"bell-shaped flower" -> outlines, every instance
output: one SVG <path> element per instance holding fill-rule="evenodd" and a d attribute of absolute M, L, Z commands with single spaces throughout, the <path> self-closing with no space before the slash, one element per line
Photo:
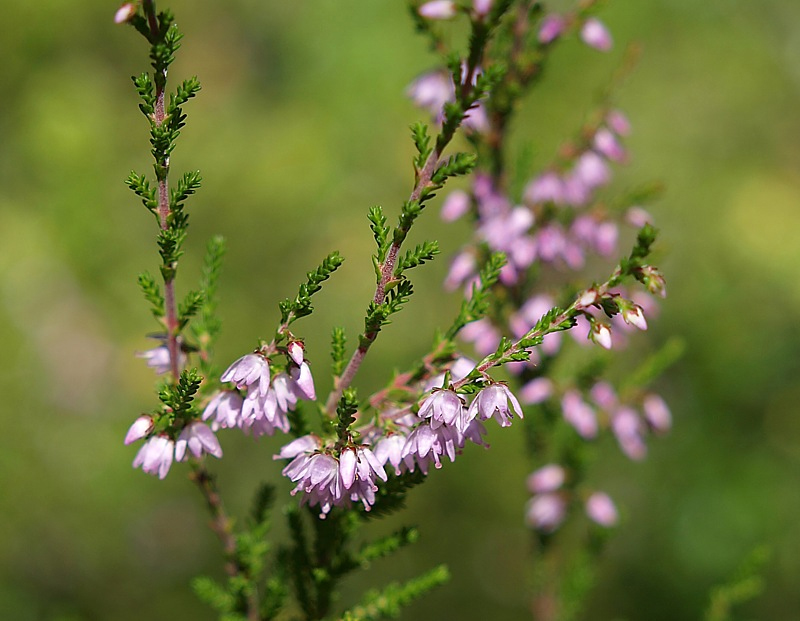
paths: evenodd
<path fill-rule="evenodd" d="M 609 51 L 613 45 L 613 40 L 611 35 L 606 26 L 598 18 L 588 18 L 584 24 L 580 33 L 581 39 L 588 45 L 600 51 Z"/>
<path fill-rule="evenodd" d="M 539 494 L 553 492 L 557 490 L 564 484 L 565 478 L 565 471 L 559 464 L 547 464 L 533 472 L 527 479 L 527 486 L 529 491 L 535 494 Z"/>
<path fill-rule="evenodd" d="M 665 432 L 669 430 L 672 424 L 670 411 L 664 400 L 659 396 L 655 394 L 649 394 L 644 397 L 642 407 L 645 419 L 652 429 L 657 432 Z"/>
<path fill-rule="evenodd" d="M 556 530 L 564 520 L 566 513 L 566 503 L 564 499 L 560 494 L 554 493 L 548 493 L 535 496 L 528 501 L 526 508 L 526 521 L 529 526 L 545 533 L 550 533 Z"/>
<path fill-rule="evenodd" d="M 208 404 L 204 410 L 202 416 L 202 420 L 206 421 L 211 418 L 212 429 L 216 427 L 223 428 L 234 428 L 240 425 L 244 399 L 237 391 L 223 390 L 216 394 Z"/>
<path fill-rule="evenodd" d="M 130 427 L 125 437 L 124 444 L 128 445 L 135 441 L 145 438 L 152 430 L 154 426 L 154 422 L 152 417 L 147 415 L 139 416 Z"/>
<path fill-rule="evenodd" d="M 425 398 L 420 407 L 418 414 L 419 418 L 430 419 L 431 428 L 435 429 L 442 425 L 456 426 L 462 433 L 470 421 L 466 416 L 466 410 L 464 402 L 461 397 L 452 390 L 440 389 L 435 389 L 432 393 Z"/>
<path fill-rule="evenodd" d="M 141 467 L 143 471 L 149 474 L 156 475 L 161 479 L 165 478 L 170 468 L 173 461 L 175 449 L 175 444 L 170 438 L 165 435 L 156 435 L 148 439 L 138 452 L 133 462 L 133 468 Z"/>
<path fill-rule="evenodd" d="M 451 0 L 432 0 L 420 6 L 418 10 L 419 15 L 428 19 L 440 20 L 449 19 L 455 16 L 456 12 L 456 8 L 455 3 Z"/>
<path fill-rule="evenodd" d="M 270 385 L 270 378 L 269 365 L 266 357 L 257 352 L 245 355 L 231 364 L 221 377 L 221 382 L 232 382 L 239 388 L 249 387 L 254 384 L 262 396 L 266 395 Z"/>
<path fill-rule="evenodd" d="M 556 14 L 552 14 L 545 16 L 540 25 L 538 33 L 538 40 L 540 43 L 545 45 L 550 43 L 560 36 L 563 32 L 566 26 L 566 21 L 563 16 Z"/>
<path fill-rule="evenodd" d="M 503 427 L 510 426 L 515 415 L 523 419 L 522 409 L 519 402 L 506 385 L 501 383 L 493 383 L 481 390 L 473 400 L 468 412 L 468 419 L 488 420 L 493 417 Z"/>
<path fill-rule="evenodd" d="M 223 453 L 218 440 L 213 432 L 206 424 L 195 421 L 186 425 L 179 435 L 178 439 L 175 444 L 175 459 L 178 461 L 184 461 L 190 454 L 196 458 L 200 458 L 205 452 L 221 459 Z"/>
<path fill-rule="evenodd" d="M 616 507 L 612 499 L 605 492 L 594 492 L 587 500 L 585 504 L 585 509 L 588 517 L 598 524 L 604 527 L 611 527 L 617 524 L 619 517 Z"/>

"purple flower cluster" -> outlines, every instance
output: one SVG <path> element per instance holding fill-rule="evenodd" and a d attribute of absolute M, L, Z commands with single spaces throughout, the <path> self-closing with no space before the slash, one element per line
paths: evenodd
<path fill-rule="evenodd" d="M 565 520 L 570 504 L 576 500 L 578 494 L 564 485 L 568 477 L 563 467 L 556 464 L 546 464 L 535 471 L 528 477 L 527 486 L 532 495 L 526 506 L 525 513 L 526 523 L 532 528 L 546 534 L 554 532 Z M 593 492 L 585 498 L 584 509 L 589 519 L 604 527 L 612 527 L 619 521 L 618 513 L 615 504 L 605 492 Z"/>
<path fill-rule="evenodd" d="M 486 433 L 483 421 L 493 418 L 502 426 L 509 426 L 514 417 L 523 417 L 521 405 L 505 384 L 491 383 L 480 390 L 468 405 L 463 396 L 448 388 L 433 388 L 421 401 L 417 414 L 407 408 L 382 412 L 377 423 L 371 423 L 356 431 L 364 442 L 340 448 L 337 444 L 327 445 L 315 435 L 304 436 L 286 445 L 275 458 L 292 459 L 282 472 L 296 484 L 293 494 L 304 493 L 302 502 L 319 507 L 323 518 L 335 506 L 350 506 L 358 501 L 367 511 L 374 505 L 378 479 L 385 481 L 387 464 L 392 466 L 396 475 L 417 470 L 427 474 L 431 466 L 441 468 L 443 456 L 453 462 L 468 440 L 486 447 L 483 437 Z M 473 368 L 474 364 L 461 358 L 453 366 L 450 377 L 464 377 Z"/>
<path fill-rule="evenodd" d="M 256 437 L 273 434 L 277 429 L 285 433 L 289 431 L 288 412 L 294 410 L 298 400 L 315 400 L 316 396 L 312 375 L 301 345 L 294 341 L 288 348 L 289 370 L 271 374 L 269 359 L 259 351 L 244 356 L 233 363 L 221 376 L 221 381 L 233 384 L 233 388 L 221 391 L 214 396 L 205 409 L 202 416 L 203 420 L 211 420 L 212 428 L 238 428 Z M 239 391 L 246 391 L 245 397 Z"/>
<path fill-rule="evenodd" d="M 138 440 L 147 438 L 133 461 L 133 468 L 141 467 L 145 473 L 159 476 L 163 480 L 168 473 L 173 461 L 185 461 L 190 455 L 196 458 L 201 458 L 205 452 L 218 458 L 222 458 L 222 450 L 218 440 L 211 429 L 206 425 L 197 421 L 191 422 L 184 426 L 176 441 L 165 433 L 152 434 L 155 424 L 152 417 L 145 415 L 136 419 L 129 429 L 124 442 L 127 445 Z"/>

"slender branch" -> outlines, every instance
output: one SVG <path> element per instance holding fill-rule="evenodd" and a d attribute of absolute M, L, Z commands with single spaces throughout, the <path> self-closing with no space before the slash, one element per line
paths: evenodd
<path fill-rule="evenodd" d="M 178 325 L 173 278 L 165 278 L 164 289 L 165 316 L 167 335 L 167 346 L 170 358 L 170 371 L 176 383 L 180 376 L 178 330 Z M 168 179 L 169 167 L 169 156 L 156 163 L 158 182 L 158 209 L 159 223 L 161 230 L 167 230 L 170 213 L 170 203 Z M 167 73 L 166 67 L 161 77 L 155 75 L 156 97 L 154 108 L 153 120 L 159 128 L 166 120 L 165 101 L 165 88 Z M 144 0 L 143 7 L 151 32 L 151 42 L 157 41 L 159 33 L 159 26 L 154 4 L 152 0 Z"/>

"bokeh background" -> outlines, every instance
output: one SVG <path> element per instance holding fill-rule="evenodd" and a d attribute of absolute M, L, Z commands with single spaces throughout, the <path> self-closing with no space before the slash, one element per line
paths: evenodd
<path fill-rule="evenodd" d="M 764 593 L 741 610 L 741 618 L 795 619 L 800 608 L 800 416 L 800 243 L 800 4 L 793 0 L 651 0 L 608 3 L 601 15 L 614 32 L 616 48 L 606 56 L 573 42 L 561 47 L 542 86 L 528 99 L 519 131 L 542 163 L 580 122 L 631 42 L 643 45 L 642 61 L 615 97 L 632 121 L 631 163 L 618 174 L 618 188 L 656 178 L 669 189 L 652 210 L 662 231 L 660 260 L 671 293 L 647 337 L 656 345 L 676 336 L 686 344 L 685 355 L 657 384 L 674 411 L 675 430 L 653 443 L 646 463 L 630 465 L 613 445 L 602 447 L 594 478 L 623 508 L 624 524 L 611 539 L 583 619 L 651 621 L 701 618 L 711 587 L 729 579 L 753 547 L 771 546 Z M 153 222 L 122 183 L 130 169 L 149 170 L 147 135 L 128 76 L 144 70 L 147 49 L 132 29 L 113 25 L 114 3 L 4 0 L 0 25 L 0 467 L 0 618 L 10 620 L 213 619 L 188 589 L 197 573 L 219 574 L 219 548 L 207 526 L 201 500 L 178 464 L 163 483 L 130 468 L 136 449 L 120 442 L 132 419 L 153 404 L 152 374 L 132 353 L 150 346 L 144 335 L 155 328 L 134 283 L 139 270 L 156 268 Z M 174 0 L 171 4 L 187 37 L 172 77 L 198 74 L 205 90 L 187 108 L 191 118 L 172 161 L 175 170 L 202 168 L 205 186 L 190 204 L 193 223 L 183 274 L 196 277 L 204 240 L 217 231 L 230 241 L 220 303 L 226 325 L 218 348 L 221 360 L 232 360 L 273 330 L 277 300 L 293 294 L 304 273 L 334 247 L 349 260 L 318 299 L 319 314 L 304 324 L 311 359 L 325 369 L 329 327 L 342 324 L 355 336 L 372 287 L 366 208 L 379 203 L 394 215 L 410 184 L 408 124 L 422 117 L 402 95 L 411 78 L 437 64 L 397 0 L 317 0 L 305 2 Z M 407 610 L 406 619 L 527 619 L 528 537 L 523 521 L 525 462 L 519 429 L 492 435 L 493 451 L 471 450 L 412 494 L 408 507 L 394 523 L 419 523 L 421 543 L 347 582 L 349 591 L 411 576 L 441 561 L 449 562 L 454 580 Z M 365 389 L 379 385 L 390 368 L 402 368 L 429 343 L 433 329 L 457 302 L 439 292 L 446 260 L 415 275 L 417 297 L 378 342 L 358 383 Z M 277 442 L 254 443 L 231 432 L 224 437 L 219 481 L 232 512 L 244 512 L 256 481 L 279 479 L 279 466 L 270 459 Z M 461 243 L 465 229 L 446 228 L 429 212 L 424 224 L 450 253 Z"/>

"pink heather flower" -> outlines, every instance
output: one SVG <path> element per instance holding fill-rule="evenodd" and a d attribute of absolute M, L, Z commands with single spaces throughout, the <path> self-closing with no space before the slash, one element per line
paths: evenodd
<path fill-rule="evenodd" d="M 506 385 L 501 383 L 495 383 L 486 387 L 476 395 L 468 411 L 468 419 L 488 420 L 493 417 L 501 427 L 511 426 L 514 415 L 523 418 L 522 408 L 519 402 Z"/>
<path fill-rule="evenodd" d="M 296 457 L 302 453 L 311 453 L 319 449 L 321 445 L 320 439 L 313 435 L 302 436 L 283 446 L 278 455 L 274 455 L 272 459 L 291 459 Z"/>
<path fill-rule="evenodd" d="M 527 488 L 531 493 L 538 494 L 553 492 L 559 489 L 563 484 L 565 480 L 565 472 L 563 468 L 556 464 L 548 464 L 534 471 L 527 479 Z"/>
<path fill-rule="evenodd" d="M 611 332 L 608 326 L 605 324 L 595 321 L 592 325 L 589 334 L 589 339 L 606 349 L 612 349 L 612 339 Z"/>
<path fill-rule="evenodd" d="M 596 290 L 590 288 L 582 293 L 579 298 L 576 306 L 580 308 L 586 308 L 598 303 L 598 295 Z"/>
<path fill-rule="evenodd" d="M 362 446 L 357 448 L 347 448 L 342 451 L 339 458 L 339 471 L 345 489 L 351 489 L 357 480 L 374 486 L 376 477 L 386 482 L 387 478 L 384 467 L 369 448 Z"/>
<path fill-rule="evenodd" d="M 117 24 L 124 23 L 128 21 L 135 15 L 137 11 L 136 7 L 134 3 L 124 3 L 115 13 L 114 18 L 114 22 Z"/>
<path fill-rule="evenodd" d="M 582 27 L 580 35 L 582 40 L 588 45 L 600 51 L 609 51 L 613 45 L 613 41 L 610 33 L 604 24 L 598 18 L 589 18 Z"/>
<path fill-rule="evenodd" d="M 597 226 L 595 232 L 594 245 L 596 252 L 602 256 L 610 256 L 616 252 L 619 231 L 616 223 L 612 222 L 600 222 Z"/>
<path fill-rule="evenodd" d="M 556 14 L 551 14 L 546 16 L 545 16 L 541 23 L 538 34 L 538 40 L 540 43 L 545 45 L 550 43 L 560 36 L 566 27 L 566 21 L 563 16 Z"/>
<path fill-rule="evenodd" d="M 224 390 L 215 395 L 203 411 L 202 418 L 205 421 L 212 418 L 212 430 L 216 427 L 223 428 L 233 428 L 239 426 L 241 422 L 241 415 L 244 400 L 237 391 Z"/>
<path fill-rule="evenodd" d="M 141 466 L 144 472 L 153 475 L 157 475 L 161 479 L 165 478 L 169 470 L 172 463 L 175 449 L 175 444 L 170 438 L 165 435 L 156 435 L 148 439 L 138 452 L 133 462 L 133 467 L 137 468 Z"/>
<path fill-rule="evenodd" d="M 529 500 L 526 506 L 526 523 L 531 527 L 546 533 L 550 533 L 556 530 L 564 520 L 566 512 L 566 504 L 564 499 L 559 494 L 553 493 L 548 493 L 535 496 Z"/>
<path fill-rule="evenodd" d="M 552 381 L 545 377 L 540 377 L 532 380 L 523 386 L 520 392 L 520 399 L 523 403 L 531 405 L 541 403 L 552 396 L 554 387 Z"/>
<path fill-rule="evenodd" d="M 573 176 L 578 178 L 582 182 L 585 187 L 592 189 L 605 185 L 611 180 L 611 171 L 609 166 L 603 158 L 592 150 L 583 153 L 578 159 L 573 170 Z"/>
<path fill-rule="evenodd" d="M 566 244 L 564 233 L 559 224 L 549 224 L 539 229 L 535 235 L 537 256 L 544 262 L 551 263 L 562 256 Z"/>
<path fill-rule="evenodd" d="M 654 220 L 650 214 L 645 209 L 635 206 L 627 210 L 625 214 L 625 221 L 632 226 L 636 228 L 641 228 L 648 224 L 653 224 Z"/>
<path fill-rule="evenodd" d="M 606 410 L 611 410 L 618 404 L 616 392 L 609 382 L 599 381 L 594 384 L 590 391 L 590 396 L 598 406 Z"/>
<path fill-rule="evenodd" d="M 443 203 L 441 210 L 441 219 L 447 222 L 451 222 L 457 220 L 468 212 L 470 208 L 470 197 L 468 193 L 462 190 L 455 190 L 449 194 Z"/>
<path fill-rule="evenodd" d="M 148 367 L 152 368 L 157 374 L 164 374 L 170 372 L 171 368 L 169 349 L 165 343 L 159 346 L 145 351 L 135 353 L 136 357 L 144 359 Z M 179 366 L 184 366 L 186 359 L 185 354 L 179 348 Z"/>
<path fill-rule="evenodd" d="M 468 342 L 472 342 L 477 352 L 483 356 L 495 351 L 501 340 L 501 334 L 488 318 L 484 318 L 473 322 L 464 327 L 461 332 L 461 337 Z"/>
<path fill-rule="evenodd" d="M 425 398 L 420 407 L 418 414 L 419 418 L 429 419 L 432 430 L 436 429 L 442 425 L 455 426 L 462 434 L 468 425 L 470 420 L 466 415 L 466 409 L 462 398 L 452 390 L 435 389 L 432 393 Z"/>
<path fill-rule="evenodd" d="M 474 0 L 473 5 L 473 9 L 476 15 L 483 17 L 487 15 L 491 9 L 494 0 Z"/>
<path fill-rule="evenodd" d="M 595 150 L 610 160 L 617 162 L 621 162 L 625 160 L 626 156 L 626 151 L 611 131 L 605 128 L 601 128 L 595 135 L 593 145 Z"/>
<path fill-rule="evenodd" d="M 246 433 L 251 433 L 256 437 L 263 435 L 272 435 L 277 428 L 287 434 L 290 426 L 287 416 L 288 404 L 287 397 L 291 398 L 292 408 L 296 402 L 296 398 L 293 393 L 288 392 L 287 387 L 281 387 L 281 394 L 285 407 L 281 407 L 278 396 L 278 391 L 270 389 L 263 397 L 258 390 L 251 388 L 243 402 L 239 426 Z"/>
<path fill-rule="evenodd" d="M 637 413 L 633 409 L 626 407 L 618 409 L 612 417 L 611 426 L 613 432 L 616 437 L 622 451 L 631 459 L 638 461 L 646 458 L 647 448 L 642 436 L 642 427 L 640 419 Z"/>
<path fill-rule="evenodd" d="M 452 291 L 456 289 L 468 279 L 476 274 L 477 265 L 474 258 L 471 253 L 465 251 L 460 253 L 452 260 L 449 271 L 444 282 L 444 286 L 447 291 Z"/>
<path fill-rule="evenodd" d="M 307 362 L 302 362 L 300 366 L 291 370 L 291 376 L 293 383 L 293 389 L 294 393 L 298 398 L 311 401 L 316 400 L 315 388 L 310 368 Z"/>
<path fill-rule="evenodd" d="M 419 15 L 428 19 L 440 20 L 449 19 L 455 16 L 456 12 L 455 2 L 449 0 L 432 0 L 420 6 L 418 10 Z"/>
<path fill-rule="evenodd" d="M 616 133 L 621 136 L 626 136 L 630 134 L 631 130 L 631 125 L 625 114 L 618 110 L 613 110 L 606 116 L 606 121 L 610 128 Z"/>
<path fill-rule="evenodd" d="M 299 366 L 303 364 L 304 358 L 304 347 L 302 343 L 298 341 L 292 341 L 287 347 L 287 351 L 289 355 L 295 363 Z"/>
<path fill-rule="evenodd" d="M 477 103 L 467 110 L 463 119 L 463 126 L 466 128 L 479 133 L 485 133 L 489 128 L 488 118 L 485 107 L 482 103 Z"/>
<path fill-rule="evenodd" d="M 445 72 L 437 70 L 423 74 L 416 78 L 408 88 L 406 94 L 416 105 L 427 110 L 436 116 L 441 114 L 444 104 L 455 97 L 455 89 L 451 77 Z"/>
<path fill-rule="evenodd" d="M 402 474 L 401 465 L 403 465 L 403 449 L 407 440 L 406 436 L 400 433 L 390 433 L 379 440 L 376 445 L 373 452 L 378 461 L 381 465 L 385 466 L 387 462 L 393 466 L 397 475 Z"/>
<path fill-rule="evenodd" d="M 464 438 L 455 427 L 441 426 L 434 430 L 429 424 L 425 423 L 416 427 L 408 436 L 402 451 L 403 460 L 409 471 L 414 471 L 417 464 L 423 473 L 427 474 L 430 463 L 433 462 L 436 468 L 441 468 L 441 456 L 446 454 L 453 463 L 457 452 L 464 444 Z"/>
<path fill-rule="evenodd" d="M 598 524 L 604 527 L 611 527 L 617 524 L 619 517 L 615 504 L 607 494 L 602 492 L 595 492 L 586 500 L 585 509 L 588 517 Z"/>
<path fill-rule="evenodd" d="M 222 458 L 222 449 L 215 435 L 208 426 L 200 422 L 195 421 L 186 425 L 181 432 L 175 445 L 175 459 L 178 461 L 184 461 L 188 455 L 186 451 L 196 458 L 200 458 L 205 452 L 218 458 Z"/>
<path fill-rule="evenodd" d="M 125 437 L 124 444 L 128 445 L 135 441 L 145 438 L 152 430 L 154 426 L 154 422 L 151 416 L 144 415 L 139 417 L 138 417 L 130 427 Z"/>
<path fill-rule="evenodd" d="M 591 188 L 585 184 L 582 178 L 573 171 L 563 179 L 564 203 L 576 207 L 580 207 L 587 204 L 591 195 Z"/>
<path fill-rule="evenodd" d="M 664 400 L 659 396 L 655 394 L 649 394 L 644 397 L 642 407 L 645 419 L 652 429 L 657 432 L 665 432 L 669 430 L 672 422 L 670 410 Z"/>
<path fill-rule="evenodd" d="M 547 171 L 535 178 L 525 187 L 524 194 L 524 198 L 527 203 L 535 204 L 549 202 L 559 205 L 564 204 L 564 183 L 558 174 L 553 171 Z"/>
<path fill-rule="evenodd" d="M 598 429 L 598 425 L 594 410 L 589 405 L 584 402 L 579 393 L 575 390 L 569 390 L 563 396 L 561 405 L 564 418 L 578 433 L 583 439 L 592 439 L 597 436 Z"/>
<path fill-rule="evenodd" d="M 647 330 L 647 323 L 642 308 L 635 304 L 631 306 L 624 308 L 621 313 L 624 320 L 627 324 L 632 325 L 641 330 Z"/>
<path fill-rule="evenodd" d="M 240 358 L 230 365 L 221 377 L 221 382 L 232 382 L 239 388 L 249 387 L 251 385 L 255 385 L 261 396 L 265 396 L 269 388 L 270 382 L 269 364 L 266 358 L 260 353 L 251 353 Z"/>

